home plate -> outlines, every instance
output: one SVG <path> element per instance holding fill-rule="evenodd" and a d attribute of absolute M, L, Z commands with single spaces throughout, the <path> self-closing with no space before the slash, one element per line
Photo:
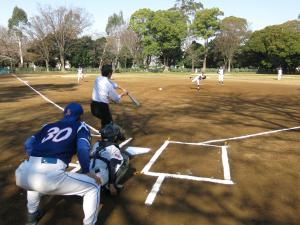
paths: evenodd
<path fill-rule="evenodd" d="M 144 154 L 149 152 L 151 150 L 150 148 L 136 147 L 135 147 L 130 146 L 125 149 L 125 151 L 129 154 L 133 156 L 134 155 Z"/>

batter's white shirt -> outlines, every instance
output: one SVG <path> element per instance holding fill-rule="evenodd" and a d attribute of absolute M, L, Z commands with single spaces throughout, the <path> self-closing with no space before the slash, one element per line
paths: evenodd
<path fill-rule="evenodd" d="M 98 76 L 95 81 L 94 84 L 92 96 L 92 100 L 94 101 L 106 103 L 108 104 L 110 99 L 115 102 L 118 103 L 120 102 L 121 96 L 116 93 L 114 86 L 107 77 L 102 76 Z"/>

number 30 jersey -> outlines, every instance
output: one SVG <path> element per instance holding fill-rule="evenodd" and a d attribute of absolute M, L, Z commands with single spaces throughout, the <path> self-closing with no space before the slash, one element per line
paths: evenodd
<path fill-rule="evenodd" d="M 40 131 L 33 136 L 34 140 L 32 144 L 32 147 L 30 155 L 37 157 L 48 157 L 61 159 L 63 161 L 68 165 L 71 160 L 72 156 L 76 154 L 77 145 L 79 140 L 82 141 L 86 141 L 90 145 L 90 131 L 86 126 L 84 122 L 77 122 L 65 120 L 64 119 L 57 122 L 50 124 L 45 125 Z"/>

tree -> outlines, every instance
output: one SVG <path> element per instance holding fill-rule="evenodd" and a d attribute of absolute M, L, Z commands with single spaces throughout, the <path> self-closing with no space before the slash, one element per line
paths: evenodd
<path fill-rule="evenodd" d="M 12 16 L 8 21 L 8 27 L 10 32 L 13 32 L 17 39 L 19 48 L 20 65 L 22 68 L 24 64 L 23 55 L 23 48 L 22 44 L 23 32 L 25 26 L 27 25 L 28 21 L 26 12 L 23 9 L 16 7 L 15 6 L 12 15 Z"/>
<path fill-rule="evenodd" d="M 90 26 L 90 21 L 89 16 L 83 9 L 79 8 L 74 8 L 68 9 L 65 7 L 60 7 L 56 9 L 53 9 L 49 6 L 44 8 L 40 7 L 39 11 L 42 17 L 46 22 L 48 27 L 53 35 L 56 44 L 59 50 L 59 57 L 61 65 L 61 70 L 65 72 L 65 56 L 72 44 L 72 40 L 77 38 L 86 28 Z"/>
<path fill-rule="evenodd" d="M 106 27 L 106 33 L 109 35 L 115 35 L 121 32 L 124 28 L 125 22 L 124 20 L 122 11 L 120 11 L 119 14 L 114 13 L 113 15 L 109 16 L 108 21 Z"/>
<path fill-rule="evenodd" d="M 186 38 L 183 42 L 183 46 L 182 47 L 184 51 L 188 51 L 190 52 L 186 55 L 190 55 L 192 52 L 194 48 L 193 47 L 191 48 L 193 42 L 197 40 L 196 39 L 193 34 L 191 28 L 191 24 L 193 23 L 195 16 L 197 12 L 203 9 L 203 5 L 201 2 L 197 2 L 193 0 L 176 0 L 176 4 L 174 5 L 174 9 L 179 11 L 180 12 L 186 17 L 187 25 L 187 34 Z M 194 62 L 195 58 L 191 61 Z M 192 69 L 193 73 L 195 71 Z M 193 66 L 191 67 L 194 68 Z"/>
<path fill-rule="evenodd" d="M 131 66 L 135 66 L 136 65 L 138 60 L 138 56 L 141 51 L 141 47 L 140 47 L 138 35 L 129 27 L 121 33 L 121 46 L 125 47 L 130 53 L 130 55 L 133 59 L 133 65 Z M 128 55 L 127 53 L 126 56 Z"/>
<path fill-rule="evenodd" d="M 181 50 L 181 46 L 182 42 L 186 36 L 187 32 L 187 26 L 185 18 L 180 12 L 171 10 L 160 10 L 155 12 L 152 20 L 150 24 L 150 29 L 151 33 L 159 47 L 160 55 L 162 57 L 163 63 L 165 70 L 169 70 L 170 63 L 175 64 L 176 55 L 180 57 L 182 53 Z"/>
<path fill-rule="evenodd" d="M 115 55 L 115 57 L 113 65 L 114 68 L 118 68 L 120 67 L 119 58 L 120 51 L 122 47 L 121 42 L 121 33 L 126 29 L 126 25 L 124 20 L 122 11 L 118 14 L 114 13 L 113 15 L 108 18 L 108 22 L 106 28 L 106 32 L 110 38 L 110 44 L 112 48 L 110 49 L 111 53 Z"/>
<path fill-rule="evenodd" d="M 196 12 L 202 9 L 203 9 L 203 5 L 201 2 L 197 2 L 193 0 L 176 0 L 176 2 L 174 6 L 174 9 L 176 9 L 182 12 L 186 17 L 188 24 L 191 24 L 195 16 Z"/>
<path fill-rule="evenodd" d="M 185 53 L 184 61 L 186 66 L 187 65 L 189 68 L 191 65 L 193 73 L 195 71 L 195 67 L 196 65 L 200 65 L 201 60 L 200 59 L 202 55 L 203 57 L 204 50 L 203 46 L 195 41 L 194 40 L 186 50 Z"/>
<path fill-rule="evenodd" d="M 52 39 L 52 37 L 48 24 L 44 17 L 39 16 L 35 16 L 30 19 L 30 22 L 27 30 L 26 30 L 29 37 L 31 38 L 32 44 L 35 48 L 37 53 L 41 56 L 43 60 L 45 60 L 46 69 L 49 73 L 50 50 L 53 44 Z"/>
<path fill-rule="evenodd" d="M 0 26 L 0 61 L 9 63 L 7 64 L 12 66 L 12 62 L 19 57 L 18 54 L 18 48 L 15 44 L 13 37 L 10 34 L 7 28 Z"/>
<path fill-rule="evenodd" d="M 223 12 L 221 11 L 217 8 L 212 8 L 210 9 L 204 9 L 200 11 L 197 12 L 193 23 L 191 27 L 193 31 L 194 34 L 198 37 L 204 40 L 204 50 L 203 71 L 205 71 L 206 67 L 206 63 L 208 52 L 208 46 L 210 39 L 214 37 L 219 30 L 220 26 L 220 21 L 219 16 L 223 15 Z"/>
<path fill-rule="evenodd" d="M 72 66 L 76 67 L 83 66 L 81 67 L 86 67 L 91 66 L 94 62 L 93 63 L 94 57 L 94 49 L 95 41 L 92 40 L 90 36 L 83 36 L 83 37 L 73 40 L 73 43 L 68 52 L 67 57 L 69 60 Z"/>
<path fill-rule="evenodd" d="M 220 27 L 220 31 L 217 35 L 216 39 L 215 46 L 222 55 L 224 58 L 225 65 L 228 65 L 228 72 L 232 71 L 231 70 L 231 66 L 233 58 L 235 54 L 238 50 L 241 45 L 245 43 L 246 40 L 249 36 L 248 24 L 246 19 L 234 17 L 234 16 L 224 18 L 221 22 Z"/>
<path fill-rule="evenodd" d="M 154 17 L 155 12 L 145 8 L 144 9 L 140 9 L 133 13 L 131 16 L 129 24 L 130 29 L 131 29 L 137 34 L 138 42 L 140 46 L 142 52 L 143 62 L 146 69 L 148 69 L 150 63 L 153 56 L 159 56 L 160 52 L 159 45 L 155 38 L 155 37 L 151 29 L 151 23 Z"/>
<path fill-rule="evenodd" d="M 269 71 L 271 71 L 280 66 L 282 66 L 285 70 L 294 71 L 296 67 L 300 64 L 300 32 L 299 28 L 300 24 L 300 21 L 294 20 L 279 25 L 269 26 L 262 30 L 256 31 L 253 33 L 243 48 L 243 54 L 247 61 L 247 65 L 260 67 L 261 71 L 263 69 Z"/>

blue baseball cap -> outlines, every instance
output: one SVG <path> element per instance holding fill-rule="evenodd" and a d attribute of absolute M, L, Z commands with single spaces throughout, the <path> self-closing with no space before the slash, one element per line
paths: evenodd
<path fill-rule="evenodd" d="M 64 112 L 64 118 L 70 120 L 77 120 L 84 112 L 82 106 L 80 104 L 73 102 L 71 103 L 70 103 L 65 107 Z"/>

